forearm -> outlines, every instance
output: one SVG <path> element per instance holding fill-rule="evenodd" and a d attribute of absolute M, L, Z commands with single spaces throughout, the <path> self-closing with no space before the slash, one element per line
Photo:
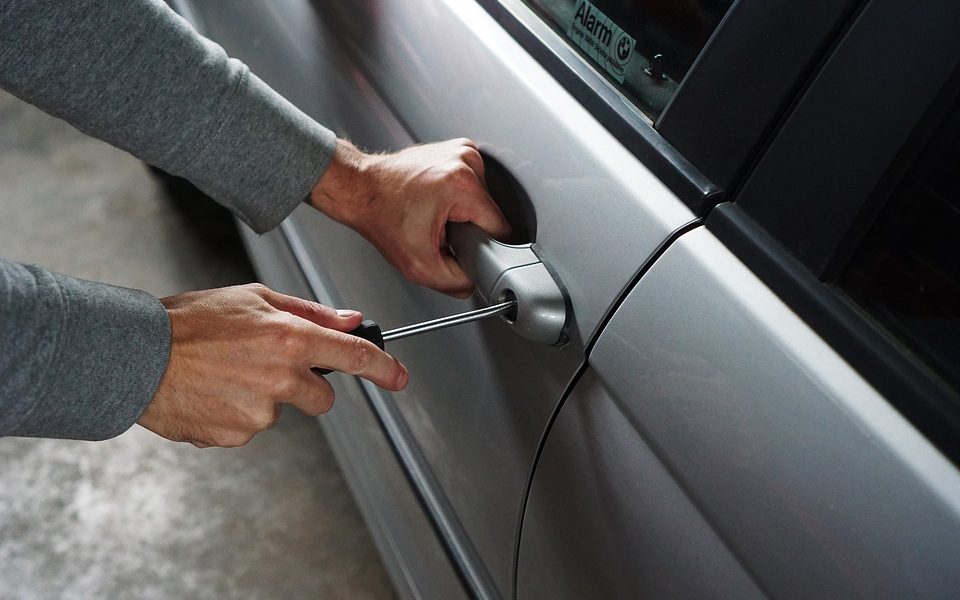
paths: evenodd
<path fill-rule="evenodd" d="M 25 0 L 0 2 L 0 86 L 81 129 L 171 173 L 185 177 L 233 211 L 260 233 L 275 226 L 306 197 L 331 160 L 336 137 L 269 88 L 240 62 L 229 58 L 221 48 L 201 36 L 159 0 L 70 0 Z"/>
<path fill-rule="evenodd" d="M 69 438 L 94 440 L 112 437 L 132 426 L 151 400 L 166 369 L 170 344 L 170 326 L 166 311 L 159 301 L 142 292 L 74 279 L 49 272 L 39 267 L 15 264 L 0 260 L 0 435 Z"/>

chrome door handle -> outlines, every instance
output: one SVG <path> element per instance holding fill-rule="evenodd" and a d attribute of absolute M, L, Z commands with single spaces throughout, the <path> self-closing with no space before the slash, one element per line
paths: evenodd
<path fill-rule="evenodd" d="M 448 227 L 448 240 L 458 262 L 475 283 L 477 292 L 488 304 L 516 299 L 516 311 L 502 316 L 519 335 L 527 339 L 551 345 L 561 345 L 566 342 L 567 300 L 563 291 L 534 250 L 532 244 L 512 245 L 502 243 L 492 238 L 477 226 L 465 223 L 450 223 Z"/>

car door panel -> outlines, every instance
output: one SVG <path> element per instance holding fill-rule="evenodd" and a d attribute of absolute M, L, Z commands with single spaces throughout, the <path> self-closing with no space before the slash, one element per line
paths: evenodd
<path fill-rule="evenodd" d="M 519 515 L 531 464 L 544 429 L 567 384 L 584 360 L 583 349 L 610 307 L 641 266 L 671 234 L 693 220 L 693 214 L 578 104 L 481 9 L 471 2 L 426 0 L 310 3 L 288 0 L 268 3 L 205 2 L 197 7 L 213 38 L 303 110 L 364 147 L 375 150 L 395 149 L 413 142 L 470 136 L 509 172 L 529 198 L 537 222 L 536 249 L 567 291 L 570 308 L 569 343 L 557 349 L 523 340 L 498 319 L 392 343 L 388 348 L 410 368 L 411 384 L 402 394 L 382 395 L 400 414 L 439 489 L 501 594 L 510 595 Z M 360 309 L 387 328 L 475 307 L 476 301 L 458 301 L 407 283 L 358 235 L 305 207 L 296 211 L 285 226 L 303 242 L 304 256 L 337 300 Z"/>
<path fill-rule="evenodd" d="M 518 598 L 582 599 L 631 598 L 763 598 L 762 592 L 748 574 L 637 429 L 620 402 L 592 369 L 588 368 L 565 403 L 546 442 L 535 475 L 521 536 Z"/>
<path fill-rule="evenodd" d="M 960 472 L 714 237 L 700 227 L 676 241 L 638 283 L 602 333 L 589 360 L 597 376 L 560 412 L 573 411 L 588 434 L 591 420 L 608 418 L 603 411 L 616 410 L 632 431 L 625 439 L 585 439 L 622 448 L 587 450 L 599 460 L 652 450 L 680 488 L 765 594 L 777 597 L 954 597 L 960 581 Z M 522 535 L 518 589 L 554 578 L 584 588 L 577 572 L 556 568 L 583 560 L 582 573 L 616 578 L 600 555 L 588 553 L 603 531 L 585 534 L 571 557 L 553 540 L 562 524 L 606 510 L 610 524 L 638 521 L 643 525 L 626 531 L 624 548 L 647 549 L 643 534 L 662 513 L 640 513 L 644 506 L 611 505 L 608 497 L 567 500 L 562 488 L 596 476 L 590 463 L 579 472 L 558 472 L 555 465 L 584 441 L 581 430 L 563 425 L 549 435 L 541 463 L 549 468 L 537 471 Z M 622 488 L 645 485 L 660 469 L 639 462 L 624 470 L 632 479 L 616 484 Z M 595 396 L 599 384 L 609 401 L 591 406 L 575 398 Z M 650 584 L 672 574 L 653 574 Z M 705 562 L 701 577 L 713 577 Z"/>

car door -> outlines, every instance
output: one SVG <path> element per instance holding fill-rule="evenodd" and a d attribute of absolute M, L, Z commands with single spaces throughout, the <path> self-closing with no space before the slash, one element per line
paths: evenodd
<path fill-rule="evenodd" d="M 960 197 L 953 182 L 960 156 L 960 10 L 954 2 L 930 2 L 919 12 L 894 1 L 866 5 L 839 35 L 737 191 L 710 212 L 704 225 L 680 236 L 639 280 L 588 353 L 589 365 L 564 402 L 539 459 L 522 525 L 517 591 L 518 597 L 582 598 L 641 597 L 953 598 L 960 584 L 960 359 Z M 892 89 L 887 75 L 910 67 L 911 85 Z"/>
<path fill-rule="evenodd" d="M 359 89 L 377 89 L 392 77 L 399 88 L 382 92 L 392 111 L 381 116 L 388 124 L 371 116 L 370 105 L 345 95 L 333 114 L 318 112 L 319 118 L 364 147 L 380 150 L 398 148 L 417 141 L 468 135 L 518 183 L 511 196 L 500 201 L 529 201 L 536 218 L 534 239 L 541 257 L 550 265 L 569 297 L 568 343 L 558 347 L 527 341 L 496 320 L 393 343 L 389 349 L 405 363 L 413 375 L 407 391 L 391 395 L 364 385 L 405 449 L 405 467 L 418 486 L 447 546 L 456 549 L 473 592 L 481 596 L 511 595 L 514 553 L 521 500 L 542 432 L 565 387 L 583 361 L 583 347 L 610 305 L 640 266 L 670 234 L 694 219 L 694 215 L 509 38 L 481 7 L 470 3 L 378 2 L 374 11 L 351 5 L 326 5 L 323 18 L 352 19 L 327 25 L 339 32 L 361 27 L 367 34 L 337 41 L 366 53 L 381 79 L 363 79 Z M 473 308 L 478 303 L 457 301 L 405 282 L 365 241 L 308 210 L 299 210 L 286 230 L 302 244 L 303 256 L 317 272 L 332 301 L 359 308 L 387 328 Z M 308 94 L 271 80 L 271 68 L 232 48 L 225 36 L 219 39 L 301 107 Z M 272 5 L 278 29 L 288 34 L 299 26 L 296 12 Z M 584 246 L 583 239 L 617 239 L 617 245 Z M 492 180 L 491 185 L 510 189 L 512 183 Z M 342 70 L 337 77 L 364 76 Z M 464 78 L 464 65 L 470 65 L 470 77 Z"/>
<path fill-rule="evenodd" d="M 422 591 L 430 573 L 409 556 L 418 554 L 399 532 L 416 531 L 405 500 L 390 505 L 389 489 L 403 495 L 387 459 L 368 452 L 371 436 L 388 449 L 438 539 L 421 550 L 436 561 L 439 546 L 468 593 L 481 597 L 512 596 L 520 518 L 531 470 L 545 431 L 568 387 L 584 367 L 587 351 L 625 292 L 671 241 L 698 224 L 727 184 L 744 168 L 834 27 L 845 18 L 853 2 L 823 2 L 817 19 L 784 20 L 755 3 L 711 2 L 666 21 L 651 3 L 625 12 L 605 3 L 425 0 L 310 3 L 300 0 L 240 4 L 212 1 L 188 5 L 197 25 L 307 113 L 370 150 L 391 150 L 416 142 L 467 136 L 477 140 L 486 157 L 490 189 L 546 271 L 565 295 L 566 319 L 563 343 L 552 345 L 527 339 L 504 321 L 488 321 L 398 342 L 388 348 L 407 364 L 412 374 L 409 389 L 395 395 L 335 375 L 338 391 L 360 393 L 369 408 L 362 416 L 356 398 L 342 398 L 337 409 L 322 419 L 380 545 L 400 589 Z M 360 309 L 387 328 L 475 307 L 478 301 L 458 302 L 405 282 L 358 236 L 304 207 L 289 218 L 279 234 L 247 239 L 262 277 L 272 285 Z M 766 28 L 784 35 L 756 38 L 757 59 L 744 49 L 743 34 Z M 755 75 L 755 81 L 729 82 L 729 73 Z M 360 456 L 384 468 L 362 472 Z M 618 66 L 610 48 L 629 49 Z M 728 104 L 709 101 L 720 89 Z M 607 43 L 607 55 L 598 56 L 598 42 Z"/>

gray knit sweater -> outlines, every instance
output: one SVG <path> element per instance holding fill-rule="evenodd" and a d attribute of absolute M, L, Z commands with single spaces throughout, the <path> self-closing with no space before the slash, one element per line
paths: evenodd
<path fill-rule="evenodd" d="M 0 0 L 0 87 L 91 134 L 169 172 L 187 178 L 260 233 L 275 226 L 301 202 L 328 165 L 336 139 L 333 134 L 295 108 L 215 44 L 203 38 L 159 0 Z M 164 307 L 148 294 L 53 274 L 39 267 L 0 261 L 0 435 L 106 439 L 129 429 L 152 399 L 169 359 L 170 327 Z"/>

